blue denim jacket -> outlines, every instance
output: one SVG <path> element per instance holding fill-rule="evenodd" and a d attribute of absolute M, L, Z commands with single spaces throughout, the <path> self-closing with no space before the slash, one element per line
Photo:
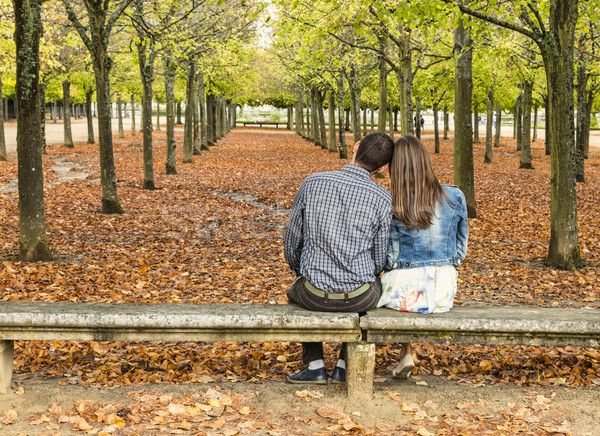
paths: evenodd
<path fill-rule="evenodd" d="M 443 185 L 442 186 L 448 198 L 437 204 L 431 226 L 425 229 L 407 229 L 403 223 L 394 217 L 391 226 L 390 239 L 388 247 L 388 253 L 385 270 L 412 268 L 433 265 L 444 265 L 451 264 L 458 267 L 466 255 L 468 242 L 468 223 L 465 196 L 457 186 Z"/>

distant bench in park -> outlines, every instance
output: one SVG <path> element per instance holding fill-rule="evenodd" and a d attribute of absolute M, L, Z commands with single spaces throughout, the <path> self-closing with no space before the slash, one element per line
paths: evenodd
<path fill-rule="evenodd" d="M 273 125 L 277 128 L 279 128 L 279 125 L 286 126 L 287 128 L 287 122 L 281 122 L 261 121 L 239 121 L 238 124 L 242 123 L 244 127 L 249 126 L 258 126 L 262 129 L 263 125 L 267 126 L 271 126 Z"/>
<path fill-rule="evenodd" d="M 600 311 L 595 309 L 571 309 L 522 306 L 511 307 L 479 306 L 456 307 L 447 313 L 426 315 L 400 312 L 388 309 L 378 309 L 361 316 L 355 313 L 333 313 L 309 311 L 295 305 L 247 304 L 75 303 L 43 302 L 0 302 L 0 393 L 6 393 L 12 382 L 14 340 L 148 341 L 255 342 L 348 342 L 347 371 L 347 390 L 349 398 L 358 400 L 370 398 L 372 394 L 376 343 L 452 343 L 494 345 L 572 346 L 600 347 Z"/>

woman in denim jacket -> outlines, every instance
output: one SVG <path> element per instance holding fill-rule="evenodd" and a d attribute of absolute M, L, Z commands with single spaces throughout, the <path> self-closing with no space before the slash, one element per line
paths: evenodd
<path fill-rule="evenodd" d="M 457 286 L 457 268 L 465 257 L 467 252 L 468 230 L 466 203 L 464 195 L 458 187 L 440 184 L 433 171 L 428 153 L 420 140 L 410 134 L 396 140 L 393 157 L 390 164 L 391 189 L 393 201 L 393 214 L 386 266 L 381 279 L 383 291 L 378 306 L 410 312 L 428 313 L 448 311 L 452 306 Z M 402 345 L 400 364 L 392 371 L 395 378 L 407 378 L 414 365 L 411 353 L 411 344 Z"/>

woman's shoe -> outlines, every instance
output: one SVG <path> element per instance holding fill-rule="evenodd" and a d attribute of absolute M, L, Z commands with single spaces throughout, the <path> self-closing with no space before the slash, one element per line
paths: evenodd
<path fill-rule="evenodd" d="M 411 355 L 407 353 L 397 366 L 392 372 L 393 378 L 400 379 L 407 379 L 410 373 L 414 367 L 414 361 Z"/>

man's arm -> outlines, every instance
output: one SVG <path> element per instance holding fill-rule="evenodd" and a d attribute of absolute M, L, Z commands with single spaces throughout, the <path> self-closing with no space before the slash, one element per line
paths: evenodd
<path fill-rule="evenodd" d="M 300 259 L 302 251 L 304 239 L 303 231 L 304 211 L 304 198 L 305 184 L 303 183 L 297 193 L 294 200 L 285 234 L 284 243 L 284 255 L 287 262 L 296 275 L 300 275 Z"/>

